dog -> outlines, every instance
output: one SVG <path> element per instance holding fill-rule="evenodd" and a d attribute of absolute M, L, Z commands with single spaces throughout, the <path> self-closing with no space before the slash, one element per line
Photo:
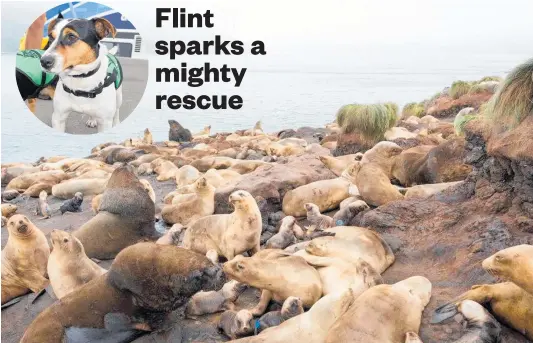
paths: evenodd
<path fill-rule="evenodd" d="M 85 19 L 72 19 L 56 18 L 49 23 L 48 28 L 49 34 L 53 40 L 40 59 L 41 68 L 44 72 L 58 74 L 58 80 L 53 100 L 54 110 L 52 116 L 52 128 L 65 132 L 66 121 L 70 114 L 75 111 L 89 116 L 86 126 L 97 127 L 99 132 L 105 131 L 119 123 L 119 110 L 122 103 L 122 69 L 120 63 L 113 55 L 109 54 L 106 47 L 99 42 L 109 35 L 116 36 L 116 29 L 109 21 L 103 18 Z"/>

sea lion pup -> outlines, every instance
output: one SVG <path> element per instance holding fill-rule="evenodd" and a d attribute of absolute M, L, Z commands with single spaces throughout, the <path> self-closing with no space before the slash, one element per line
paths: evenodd
<path fill-rule="evenodd" d="M 193 135 L 194 139 L 195 138 L 205 137 L 210 135 L 211 125 L 209 125 L 202 128 L 204 129 L 194 134 Z"/>
<path fill-rule="evenodd" d="M 151 200 L 155 203 L 155 192 L 149 181 L 145 179 L 139 179 L 139 180 L 148 194 Z"/>
<path fill-rule="evenodd" d="M 375 286 L 369 289 L 356 298 L 349 310 L 330 328 L 325 343 L 341 342 L 368 343 L 405 342 L 406 332 L 419 332 L 421 322 L 422 312 L 430 300 L 432 288 L 431 282 L 427 278 L 420 276 L 414 276 L 391 285 L 384 284 Z"/>
<path fill-rule="evenodd" d="M 170 229 L 166 231 L 164 235 L 159 238 L 156 242 L 156 244 L 167 245 L 176 245 L 176 247 L 179 243 L 179 239 L 181 234 L 185 228 L 183 225 L 179 224 L 174 224 Z"/>
<path fill-rule="evenodd" d="M 507 281 L 511 281 L 532 295 L 533 295 L 533 245 L 524 244 L 507 248 L 499 251 L 482 262 L 482 268 L 484 269 L 494 276 Z"/>
<path fill-rule="evenodd" d="M 83 194 L 80 192 L 76 192 L 73 198 L 66 201 L 61 205 L 59 209 L 62 215 L 66 212 L 81 212 L 81 205 L 83 202 Z"/>
<path fill-rule="evenodd" d="M 240 255 L 224 264 L 223 269 L 226 275 L 230 278 L 257 288 L 262 290 L 260 301 L 251 311 L 254 316 L 258 316 L 263 314 L 271 300 L 281 303 L 290 296 L 295 296 L 301 299 L 304 307 L 309 308 L 322 296 L 322 285 L 319 274 L 314 268 L 307 264 L 303 258 L 299 256 L 294 256 L 277 249 L 265 249 L 251 257 L 244 257 Z"/>
<path fill-rule="evenodd" d="M 364 201 L 360 200 L 356 200 L 343 207 L 333 216 L 333 220 L 334 226 L 344 226 L 349 225 L 353 218 L 359 213 L 369 209 L 369 207 Z"/>
<path fill-rule="evenodd" d="M 256 329 L 255 334 L 259 333 L 270 327 L 278 326 L 283 322 L 291 318 L 304 313 L 303 305 L 301 299 L 292 296 L 287 298 L 284 302 L 280 311 L 272 311 L 265 314 L 261 316 L 259 320 L 256 321 L 255 328 Z"/>
<path fill-rule="evenodd" d="M 215 209 L 214 197 L 215 195 L 215 187 L 214 187 L 208 183 L 205 177 L 200 177 L 194 184 L 195 192 L 194 197 L 183 202 L 176 202 L 174 198 L 171 205 L 165 205 L 162 210 L 161 214 L 162 218 L 166 223 L 173 224 L 180 223 L 186 227 L 195 220 L 213 214 Z"/>
<path fill-rule="evenodd" d="M 35 212 L 36 214 L 41 216 L 43 220 L 44 219 L 47 219 L 51 217 L 51 211 L 49 206 L 46 200 L 48 195 L 46 191 L 41 191 L 40 196 L 39 194 L 39 199 Z"/>
<path fill-rule="evenodd" d="M 137 243 L 140 239 L 154 238 L 159 235 L 154 226 L 155 204 L 150 198 L 143 185 L 135 175 L 131 166 L 123 166 L 118 168 L 112 173 L 102 197 L 98 213 L 86 223 L 73 232 L 73 236 L 79 239 L 84 247 L 87 255 L 91 258 L 108 259 L 115 257 L 118 252 L 128 246 Z"/>
<path fill-rule="evenodd" d="M 245 191 L 239 190 L 230 194 L 229 201 L 234 207 L 234 211 L 230 214 L 221 214 L 211 215 L 195 220 L 185 232 L 183 240 L 183 246 L 199 253 L 205 254 L 212 250 L 219 256 L 223 256 L 229 261 L 239 254 L 248 251 L 252 254 L 257 253 L 260 249 L 260 237 L 262 229 L 262 225 L 261 214 L 256 202 L 252 195 Z"/>
<path fill-rule="evenodd" d="M 149 175 L 153 173 L 150 163 L 143 163 L 137 167 L 137 174 L 140 175 Z"/>
<path fill-rule="evenodd" d="M 248 310 L 244 309 L 239 311 L 228 310 L 223 313 L 220 317 L 217 327 L 222 332 L 231 339 L 235 339 L 249 335 L 253 333 L 254 331 L 252 323 L 253 321 L 253 314 Z"/>
<path fill-rule="evenodd" d="M 374 206 L 380 206 L 396 200 L 401 200 L 405 197 L 400 193 L 396 187 L 392 185 L 388 176 L 383 172 L 382 168 L 372 163 L 366 163 L 355 161 L 350 167 L 348 172 L 355 179 L 355 183 L 364 201 L 368 204 Z"/>
<path fill-rule="evenodd" d="M 201 291 L 192 296 L 187 304 L 185 312 L 187 317 L 192 318 L 206 314 L 210 314 L 226 310 L 234 310 L 234 303 L 242 292 L 247 288 L 247 286 L 234 280 L 232 280 L 223 285 L 222 290 L 214 291 Z"/>
<path fill-rule="evenodd" d="M 169 141 L 184 142 L 191 142 L 192 140 L 192 136 L 190 131 L 179 124 L 177 121 L 173 120 L 168 120 L 169 126 Z"/>
<path fill-rule="evenodd" d="M 175 174 L 175 176 L 176 184 L 178 188 L 184 186 L 192 184 L 202 175 L 195 167 L 189 165 L 185 165 L 177 170 Z"/>
<path fill-rule="evenodd" d="M 280 228 L 278 232 L 269 239 L 266 243 L 265 248 L 270 249 L 284 249 L 290 245 L 296 243 L 297 238 L 302 239 L 305 237 L 305 234 L 301 227 L 297 223 L 295 218 L 291 216 L 287 216 L 282 219 Z"/>
<path fill-rule="evenodd" d="M 144 131 L 144 134 L 142 142 L 149 145 L 153 144 L 153 139 L 152 134 L 148 128 L 147 127 Z"/>
<path fill-rule="evenodd" d="M 413 332 L 407 332 L 406 335 L 405 339 L 405 343 L 423 343 L 417 333 Z M 485 343 L 483 342 L 478 342 L 481 343 Z"/>
<path fill-rule="evenodd" d="M 57 298 L 60 299 L 74 290 L 78 287 L 90 281 L 96 277 L 107 272 L 107 270 L 102 268 L 88 258 L 80 241 L 69 233 L 59 230 L 52 230 L 50 236 L 53 249 L 48 260 L 47 269 L 50 283 Z"/>
<path fill-rule="evenodd" d="M 457 314 L 458 310 L 457 307 L 459 303 L 465 300 L 471 300 L 488 307 L 497 320 L 521 333 L 527 338 L 533 340 L 533 321 L 530 320 L 533 318 L 533 296 L 512 282 L 505 282 L 496 284 L 475 285 L 468 291 L 462 294 L 450 302 L 441 306 L 436 309 L 430 323 L 439 323 Z"/>
<path fill-rule="evenodd" d="M 14 204 L 5 203 L 1 204 L 1 215 L 7 218 L 11 217 L 17 210 L 19 208 Z"/>
<path fill-rule="evenodd" d="M 7 227 L 9 235 L 5 248 L 2 251 L 1 288 L 1 303 L 3 304 L 12 299 L 30 292 L 39 292 L 48 286 L 49 282 L 45 277 L 46 273 L 46 266 L 50 253 L 50 249 L 44 233 L 23 215 L 15 214 L 8 220 Z"/>
<path fill-rule="evenodd" d="M 307 220 L 318 230 L 323 230 L 335 226 L 332 218 L 328 216 L 321 214 L 318 206 L 312 203 L 306 203 L 304 206 L 307 212 Z"/>
<path fill-rule="evenodd" d="M 284 343 L 288 342 L 303 343 L 321 343 L 325 342 L 329 330 L 335 322 L 341 318 L 354 302 L 355 298 L 351 289 L 347 289 L 340 293 L 334 293 L 323 297 L 314 304 L 310 310 L 292 318 L 282 323 L 278 326 L 269 328 L 265 330 L 260 334 L 256 336 L 243 338 L 234 342 L 239 343 Z"/>
<path fill-rule="evenodd" d="M 253 128 L 251 129 L 246 130 L 244 133 L 244 135 L 250 136 L 254 136 L 264 134 L 261 121 L 257 121 Z"/>
<path fill-rule="evenodd" d="M 92 179 L 73 179 L 67 180 L 53 186 L 52 189 L 52 195 L 58 198 L 63 199 L 69 199 L 75 196 L 76 193 L 80 192 L 86 196 L 96 195 L 104 192 L 107 183 L 109 179 L 94 178 Z"/>
<path fill-rule="evenodd" d="M 125 248 L 116 257 L 107 273 L 99 276 L 57 301 L 40 313 L 28 327 L 22 338 L 21 343 L 41 343 L 46 336 L 46 343 L 60 343 L 65 341 L 82 342 L 94 342 L 105 337 L 109 342 L 132 341 L 132 338 L 124 339 L 126 334 L 135 336 L 131 329 L 139 329 L 145 331 L 158 330 L 166 326 L 166 315 L 182 306 L 194 294 L 201 290 L 208 291 L 222 287 L 224 276 L 219 266 L 215 266 L 205 257 L 188 250 L 172 246 L 166 246 L 148 242 L 144 242 Z"/>
<path fill-rule="evenodd" d="M 2 201 L 3 202 L 7 202 L 15 199 L 21 194 L 16 190 L 7 190 L 3 192 L 2 193 L 2 197 L 1 195 Z"/>
<path fill-rule="evenodd" d="M 425 198 L 443 191 L 449 188 L 458 184 L 463 183 L 463 181 L 458 181 L 454 182 L 450 182 L 431 184 L 418 185 L 407 188 L 407 190 L 405 193 L 405 199 L 414 198 Z"/>
<path fill-rule="evenodd" d="M 156 177 L 157 181 L 165 181 L 169 180 L 174 179 L 178 170 L 178 167 L 173 163 L 169 161 L 164 161 L 157 166 L 152 170 L 159 176 Z"/>
<path fill-rule="evenodd" d="M 94 196 L 91 202 L 91 207 L 95 215 L 96 214 L 98 213 L 101 201 L 103 195 L 101 194 L 97 194 L 99 195 Z"/>
<path fill-rule="evenodd" d="M 375 233 L 366 228 L 348 227 L 339 226 L 331 229 L 326 230 L 326 232 L 334 232 L 336 236 L 330 237 L 319 237 L 312 240 L 305 250 L 309 254 L 317 256 L 341 258 L 348 261 L 353 261 L 361 258 L 370 264 L 377 272 L 381 274 L 394 262 L 395 258 L 388 244 Z M 342 235 L 349 235 L 343 231 L 351 231 L 355 231 L 351 238 Z"/>
<path fill-rule="evenodd" d="M 305 250 L 300 250 L 294 255 L 303 257 L 307 263 L 316 268 L 322 280 L 323 295 L 340 292 L 347 288 L 351 287 L 356 297 L 371 287 L 384 283 L 383 279 L 379 273 L 368 263 L 361 258 L 351 261 L 336 257 L 326 257 L 316 256 L 306 253 Z"/>

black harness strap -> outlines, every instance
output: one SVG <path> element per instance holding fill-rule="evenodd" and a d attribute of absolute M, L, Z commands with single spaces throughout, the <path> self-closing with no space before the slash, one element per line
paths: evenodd
<path fill-rule="evenodd" d="M 78 97 L 93 98 L 95 98 L 98 94 L 102 93 L 103 89 L 113 84 L 114 84 L 116 77 L 116 73 L 117 72 L 113 71 L 112 74 L 107 74 L 107 75 L 103 83 L 101 82 L 98 86 L 93 89 L 89 91 L 75 90 L 73 90 L 69 88 L 63 83 L 63 89 L 68 93 Z"/>

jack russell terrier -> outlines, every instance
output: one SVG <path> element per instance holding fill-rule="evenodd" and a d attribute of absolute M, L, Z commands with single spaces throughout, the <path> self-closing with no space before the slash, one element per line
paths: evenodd
<path fill-rule="evenodd" d="M 65 133 L 65 126 L 68 116 L 74 111 L 85 114 L 90 117 L 86 124 L 90 127 L 98 126 L 98 132 L 106 131 L 119 123 L 119 110 L 122 103 L 122 68 L 116 57 L 108 53 L 107 48 L 99 42 L 110 34 L 115 38 L 116 30 L 110 22 L 103 18 L 85 19 L 68 19 L 56 18 L 48 25 L 48 33 L 53 37 L 53 41 L 40 59 L 41 66 L 44 72 L 56 73 L 59 77 L 53 99 L 54 110 L 52 117 L 52 127 Z"/>

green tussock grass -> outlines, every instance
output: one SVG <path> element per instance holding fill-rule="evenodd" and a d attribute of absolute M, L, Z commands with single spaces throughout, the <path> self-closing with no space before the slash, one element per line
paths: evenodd
<path fill-rule="evenodd" d="M 405 105 L 402 110 L 402 118 L 407 118 L 411 116 L 422 117 L 424 114 L 425 110 L 424 106 L 420 103 L 418 103 L 412 102 Z"/>
<path fill-rule="evenodd" d="M 473 119 L 477 117 L 477 115 L 473 114 L 468 114 L 460 117 L 456 117 L 454 121 L 454 129 L 456 134 L 459 135 L 464 135 L 464 128 L 467 123 Z"/>
<path fill-rule="evenodd" d="M 471 83 L 464 81 L 459 80 L 452 83 L 451 87 L 449 91 L 449 95 L 454 99 L 457 99 L 466 94 L 468 94 L 472 86 Z"/>
<path fill-rule="evenodd" d="M 397 122 L 398 118 L 398 114 L 399 108 L 397 104 L 390 102 L 384 104 L 386 107 L 388 111 L 389 119 L 389 128 L 391 128 L 395 126 Z"/>
<path fill-rule="evenodd" d="M 502 83 L 494 96 L 489 101 L 483 110 L 483 114 L 493 127 L 496 126 L 506 129 L 511 129 L 523 121 L 528 116 L 533 114 L 533 77 L 533 59 L 530 60 L 516 67 L 506 78 Z"/>
<path fill-rule="evenodd" d="M 365 142 L 376 142 L 382 139 L 384 134 L 390 127 L 392 120 L 392 112 L 396 116 L 397 105 L 390 104 L 372 104 L 368 105 L 360 104 L 352 104 L 343 106 L 338 112 L 336 120 L 338 124 L 342 129 L 344 133 L 359 133 Z"/>
<path fill-rule="evenodd" d="M 488 76 L 484 77 L 478 81 L 478 83 L 488 81 L 496 81 L 500 82 L 503 80 L 499 77 L 495 76 Z"/>

